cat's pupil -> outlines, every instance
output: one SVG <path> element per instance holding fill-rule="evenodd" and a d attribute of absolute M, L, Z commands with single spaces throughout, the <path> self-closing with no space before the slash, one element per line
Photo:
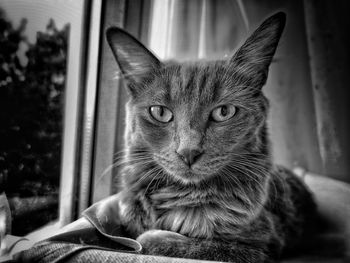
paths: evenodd
<path fill-rule="evenodd" d="M 228 113 L 228 111 L 227 106 L 222 106 L 221 109 L 221 114 L 222 116 L 226 116 Z"/>
<path fill-rule="evenodd" d="M 164 108 L 163 107 L 159 107 L 158 112 L 159 110 L 159 116 L 163 117 L 164 113 Z"/>

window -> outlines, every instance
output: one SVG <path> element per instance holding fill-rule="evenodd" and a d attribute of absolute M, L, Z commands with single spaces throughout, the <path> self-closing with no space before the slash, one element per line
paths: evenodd
<path fill-rule="evenodd" d="M 68 223 L 72 214 L 72 210 L 75 174 L 75 166 L 78 128 L 79 98 L 82 92 L 81 85 L 82 62 L 84 47 L 83 39 L 84 35 L 83 26 L 87 5 L 86 1 L 2 1 L 0 5 L 0 72 L 1 112 L 0 177 L 1 191 L 5 191 L 11 208 L 12 216 L 12 235 L 25 235 L 51 222 Z"/>

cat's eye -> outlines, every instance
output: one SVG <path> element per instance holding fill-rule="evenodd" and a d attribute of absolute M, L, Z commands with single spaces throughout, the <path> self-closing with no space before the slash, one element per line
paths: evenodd
<path fill-rule="evenodd" d="M 173 114 L 169 109 L 164 106 L 151 106 L 149 110 L 151 116 L 156 120 L 163 123 L 167 123 L 171 121 L 173 118 Z"/>
<path fill-rule="evenodd" d="M 235 114 L 237 110 L 235 106 L 231 105 L 223 105 L 214 109 L 211 114 L 211 118 L 215 121 L 218 122 L 222 122 L 227 120 L 233 117 Z"/>

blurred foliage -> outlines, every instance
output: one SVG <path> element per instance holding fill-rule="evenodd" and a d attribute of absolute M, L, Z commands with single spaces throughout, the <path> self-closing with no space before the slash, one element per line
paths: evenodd
<path fill-rule="evenodd" d="M 58 193 L 60 173 L 62 130 L 62 122 L 64 91 L 66 75 L 67 43 L 69 27 L 65 26 L 61 31 L 57 29 L 53 20 L 49 21 L 45 32 L 38 32 L 35 44 L 29 43 L 24 33 L 27 22 L 24 18 L 16 29 L 7 19 L 4 12 L 0 10 L 0 141 L 0 187 L 0 191 L 5 189 L 8 197 L 27 197 L 47 195 Z"/>

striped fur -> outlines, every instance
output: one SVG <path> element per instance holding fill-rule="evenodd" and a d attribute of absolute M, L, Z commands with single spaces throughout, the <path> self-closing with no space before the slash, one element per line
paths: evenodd
<path fill-rule="evenodd" d="M 127 105 L 127 122 L 125 134 L 125 149 L 118 164 L 123 165 L 122 176 L 122 190 L 120 194 L 121 218 L 129 233 L 142 243 L 145 253 L 182 257 L 240 262 L 268 262 L 279 256 L 282 249 L 292 245 L 302 235 L 307 216 L 305 211 L 314 209 L 312 199 L 305 186 L 286 169 L 275 166 L 271 161 L 270 148 L 266 124 L 268 109 L 268 101 L 260 90 L 266 81 L 268 70 L 284 26 L 285 15 L 278 12 L 263 23 L 228 61 L 180 63 L 175 62 L 161 63 L 138 41 L 122 30 L 115 28 L 108 29 L 107 37 L 117 61 L 128 83 L 131 98 Z M 176 153 L 180 146 L 199 147 L 203 152 L 199 159 L 189 168 Z M 212 110 L 221 105 L 234 105 L 238 112 L 230 119 L 222 123 L 211 120 Z M 173 114 L 173 120 L 168 123 L 160 123 L 151 117 L 149 109 L 155 105 L 165 105 Z"/>

